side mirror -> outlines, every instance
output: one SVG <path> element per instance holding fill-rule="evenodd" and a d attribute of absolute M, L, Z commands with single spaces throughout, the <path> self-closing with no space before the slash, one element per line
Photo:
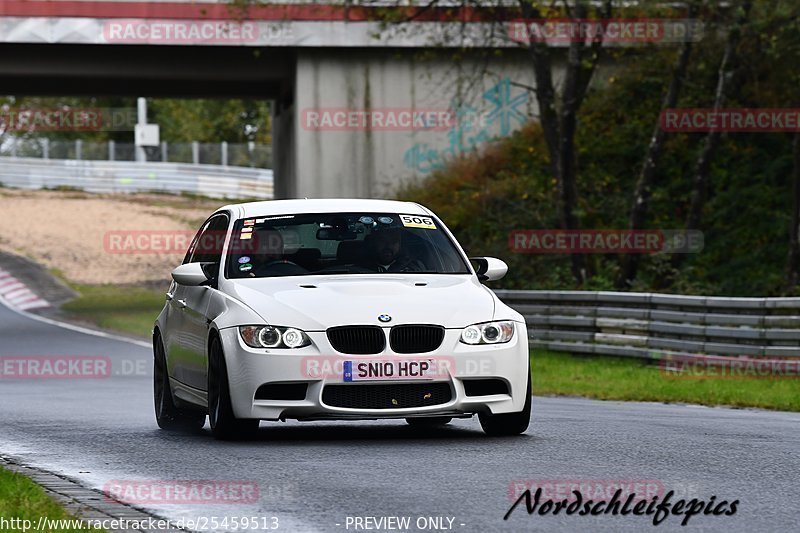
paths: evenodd
<path fill-rule="evenodd" d="M 477 264 L 476 272 L 479 280 L 482 281 L 494 281 L 502 279 L 508 271 L 508 267 L 506 263 L 500 259 L 489 257 L 472 257 L 474 258 L 469 258 Z"/>
<path fill-rule="evenodd" d="M 175 282 L 181 285 L 188 286 L 200 286 L 209 281 L 201 263 L 188 263 L 179 266 L 172 271 L 171 275 Z"/>

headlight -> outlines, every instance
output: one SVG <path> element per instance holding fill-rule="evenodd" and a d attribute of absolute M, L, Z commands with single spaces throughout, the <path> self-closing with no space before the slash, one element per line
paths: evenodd
<path fill-rule="evenodd" d="M 514 332 L 514 323 L 511 321 L 498 321 L 472 325 L 467 327 L 462 331 L 461 338 L 461 342 L 472 345 L 485 344 L 496 344 L 508 342 L 513 338 Z"/>
<path fill-rule="evenodd" d="M 249 346 L 255 348 L 297 348 L 308 346 L 311 342 L 308 336 L 302 331 L 296 328 L 276 326 L 241 326 L 239 329 L 243 341 Z"/>

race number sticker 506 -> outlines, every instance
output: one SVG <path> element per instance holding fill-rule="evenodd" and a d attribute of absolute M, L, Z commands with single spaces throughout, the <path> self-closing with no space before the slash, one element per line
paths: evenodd
<path fill-rule="evenodd" d="M 427 229 L 431 229 L 435 230 L 436 228 L 432 218 L 423 216 L 411 215 L 400 215 L 400 218 L 404 226 L 407 227 Z"/>

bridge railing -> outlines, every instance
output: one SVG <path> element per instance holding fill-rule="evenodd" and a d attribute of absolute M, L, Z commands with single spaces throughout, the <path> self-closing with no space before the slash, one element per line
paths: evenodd
<path fill-rule="evenodd" d="M 800 298 L 746 298 L 691 296 L 645 293 L 562 291 L 528 291 L 496 290 L 497 295 L 524 316 L 528 327 L 531 346 L 560 351 L 654 359 L 670 355 L 693 357 L 705 355 L 783 358 L 800 356 Z"/>
<path fill-rule="evenodd" d="M 144 148 L 148 162 L 165 162 L 264 168 L 272 168 L 272 146 L 253 142 L 243 143 L 231 143 L 225 142 L 211 143 L 194 141 L 182 143 L 163 142 L 158 146 Z M 61 140 L 53 140 L 46 138 L 21 138 L 9 137 L 0 144 L 0 156 L 7 157 L 109 161 L 132 161 L 136 160 L 134 143 L 127 143 L 111 141 Z"/>
<path fill-rule="evenodd" d="M 186 193 L 213 197 L 237 199 L 273 199 L 273 172 L 268 169 L 173 163 L 141 163 L 122 161 L 48 160 L 33 158 L 9 158 L 0 159 L 0 185 L 27 189 L 56 188 L 71 188 L 103 193 L 151 192 Z"/>

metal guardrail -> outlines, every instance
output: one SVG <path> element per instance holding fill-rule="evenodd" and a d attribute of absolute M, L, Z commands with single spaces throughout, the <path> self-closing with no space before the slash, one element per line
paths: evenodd
<path fill-rule="evenodd" d="M 532 346 L 558 351 L 625 356 L 653 359 L 671 355 L 689 356 L 710 355 L 782 358 L 800 356 L 800 298 L 745 298 L 690 296 L 644 293 L 561 291 L 529 291 L 497 290 L 495 294 L 525 317 Z"/>
<path fill-rule="evenodd" d="M 5 186 L 34 189 L 47 188 L 75 188 L 91 192 L 109 193 L 150 192 L 189 193 L 212 197 L 238 199 L 243 198 L 273 199 L 273 170 L 243 167 L 224 167 L 213 165 L 199 165 L 175 163 L 141 163 L 118 161 L 45 160 L 37 158 L 1 158 L 0 163 L 0 184 Z"/>
<path fill-rule="evenodd" d="M 231 143 L 225 142 L 211 143 L 194 141 L 181 143 L 175 142 L 162 142 L 157 146 L 144 147 L 147 161 L 155 162 L 216 165 L 258 168 L 272 168 L 272 146 L 253 142 L 243 143 Z M 136 161 L 136 145 L 132 142 L 69 140 L 52 140 L 45 137 L 19 138 L 11 136 L 0 140 L 0 157 L 7 157 L 109 161 Z M 0 108 L 0 125 L 3 121 L 3 112 Z"/>

